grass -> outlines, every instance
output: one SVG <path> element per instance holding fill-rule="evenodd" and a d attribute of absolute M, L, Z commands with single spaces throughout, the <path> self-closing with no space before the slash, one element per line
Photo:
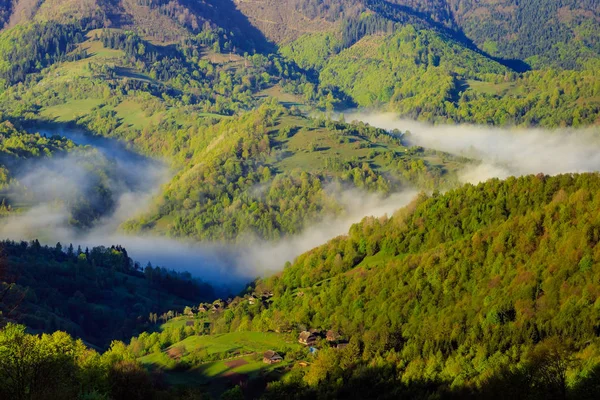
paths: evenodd
<path fill-rule="evenodd" d="M 168 383 L 174 385 L 206 385 L 211 393 L 218 395 L 234 383 L 235 379 L 255 379 L 290 365 L 291 360 L 285 360 L 281 363 L 270 365 L 262 362 L 262 354 L 266 351 L 272 349 L 283 353 L 287 351 L 300 348 L 294 337 L 288 335 L 271 332 L 234 332 L 214 335 L 191 336 L 173 345 L 164 352 L 147 355 L 139 359 L 147 368 L 163 370 Z M 189 361 L 191 353 L 200 351 L 212 358 L 217 360 L 197 364 L 186 370 L 169 369 L 168 364 L 174 362 L 165 354 L 168 350 L 175 347 L 184 348 L 183 361 Z M 181 317 L 173 319 L 162 325 L 161 329 L 183 326 L 189 318 Z"/>
<path fill-rule="evenodd" d="M 95 107 L 96 107 L 102 103 L 102 99 L 89 98 L 85 99 L 70 100 L 63 104 L 56 105 L 43 108 L 40 113 L 42 117 L 60 122 L 64 122 L 76 120 L 79 117 L 88 114 Z"/>
<path fill-rule="evenodd" d="M 306 125 L 306 120 L 299 117 L 286 117 L 281 120 L 277 129 L 287 126 L 292 126 L 295 132 L 292 137 L 285 139 L 279 139 L 281 148 L 285 155 L 282 159 L 274 164 L 279 170 L 290 170 L 298 168 L 311 172 L 322 173 L 332 173 L 327 164 L 327 159 L 338 159 L 342 161 L 356 160 L 368 163 L 373 166 L 385 164 L 383 159 L 386 152 L 401 153 L 406 149 L 401 146 L 395 146 L 373 143 L 366 139 L 358 136 L 343 136 L 337 132 L 328 130 L 324 128 L 312 128 Z"/>
<path fill-rule="evenodd" d="M 469 88 L 477 92 L 485 94 L 502 96 L 507 95 L 514 95 L 519 94 L 520 89 L 515 82 L 508 82 L 494 83 L 475 80 L 467 80 L 466 83 Z"/>
<path fill-rule="evenodd" d="M 164 113 L 157 113 L 148 118 L 144 111 L 141 102 L 137 102 L 132 99 L 127 99 L 117 105 L 114 109 L 116 112 L 118 117 L 123 125 L 130 128 L 142 129 L 151 124 L 158 124 L 164 116 Z"/>
<path fill-rule="evenodd" d="M 294 94 L 284 92 L 281 87 L 281 86 L 277 84 L 269 88 L 263 90 L 257 93 L 256 97 L 260 98 L 273 97 L 279 101 L 282 105 L 288 108 L 295 106 L 301 110 L 306 112 L 310 112 L 310 107 L 306 105 L 302 97 Z"/>

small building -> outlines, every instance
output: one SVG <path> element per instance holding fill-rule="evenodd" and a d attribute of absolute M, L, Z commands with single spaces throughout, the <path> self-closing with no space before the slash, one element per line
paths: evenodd
<path fill-rule="evenodd" d="M 203 305 L 201 305 L 198 309 L 199 312 L 206 312 L 207 310 L 207 308 Z"/>
<path fill-rule="evenodd" d="M 334 342 L 338 340 L 340 336 L 338 333 L 332 330 L 328 330 L 326 333 L 326 340 L 330 342 Z"/>
<path fill-rule="evenodd" d="M 315 334 L 308 331 L 304 331 L 300 333 L 299 338 L 299 343 L 309 346 L 311 346 L 315 345 L 317 341 L 317 337 Z"/>
<path fill-rule="evenodd" d="M 344 348 L 348 346 L 348 343 L 339 343 L 334 347 L 339 350 L 343 350 Z"/>
<path fill-rule="evenodd" d="M 254 303 L 255 305 L 256 300 L 257 299 L 253 296 L 250 296 L 248 299 L 249 304 L 253 305 Z"/>
<path fill-rule="evenodd" d="M 188 320 L 190 321 L 186 321 L 186 326 L 190 326 L 193 327 L 194 325 L 194 321 L 192 320 Z"/>
<path fill-rule="evenodd" d="M 264 353 L 263 360 L 263 362 L 267 364 L 272 364 L 281 362 L 283 359 L 278 353 L 272 350 L 269 350 Z"/>

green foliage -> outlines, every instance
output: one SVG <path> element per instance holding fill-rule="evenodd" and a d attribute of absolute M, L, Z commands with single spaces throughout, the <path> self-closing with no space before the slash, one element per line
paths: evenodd
<path fill-rule="evenodd" d="M 79 25 L 62 25 L 50 22 L 51 23 L 37 23 L 17 26 L 0 34 L 0 81 L 5 85 L 11 85 L 24 80 L 28 73 L 37 71 L 58 61 L 76 60 L 85 57 L 85 52 L 78 52 L 72 53 L 77 43 L 82 41 L 82 33 L 84 22 Z"/>
<path fill-rule="evenodd" d="M 52 334 L 35 335 L 27 334 L 23 325 L 8 324 L 0 330 L 0 397 L 20 400 L 31 399 L 108 399 L 141 399 L 155 398 L 159 391 L 159 383 L 144 370 L 122 343 L 114 341 L 109 350 L 101 355 L 85 346 L 81 340 L 75 340 L 66 333 L 58 331 Z"/>
<path fill-rule="evenodd" d="M 286 235 L 298 233 L 309 223 L 325 215 L 337 215 L 345 210 L 338 197 L 345 185 L 384 195 L 411 183 L 427 189 L 454 181 L 449 169 L 455 169 L 460 160 L 432 152 L 426 152 L 410 155 L 398 139 L 381 130 L 362 124 L 349 124 L 292 116 L 284 107 L 272 102 L 267 102 L 254 111 L 233 119 L 227 119 L 198 131 L 182 154 L 187 155 L 186 166 L 167 186 L 161 199 L 150 213 L 126 224 L 127 229 L 161 229 L 174 236 L 216 240 L 247 241 L 249 235 L 264 239 L 278 239 Z M 370 147 L 382 149 L 370 156 Z M 340 137 L 348 139 L 342 143 L 338 142 Z"/>
<path fill-rule="evenodd" d="M 362 106 L 382 105 L 405 116 L 426 120 L 443 120 L 456 123 L 463 122 L 494 125 L 539 125 L 551 127 L 564 126 L 582 126 L 594 123 L 600 111 L 600 105 L 597 100 L 600 93 L 600 86 L 596 77 L 597 61 L 591 61 L 580 64 L 580 70 L 563 71 L 551 69 L 528 72 L 519 76 L 491 60 L 439 34 L 424 30 L 417 31 L 409 25 L 390 36 L 367 36 L 351 47 L 330 58 L 320 73 L 321 86 L 337 87 Z M 493 90 L 480 90 L 486 85 Z"/>
<path fill-rule="evenodd" d="M 465 34 L 481 47 L 485 42 L 492 43 L 492 55 L 510 59 L 526 60 L 535 68 L 545 67 L 578 68 L 588 59 L 597 58 L 600 53 L 600 39 L 598 31 L 597 10 L 592 0 L 567 0 L 558 2 L 551 0 L 539 0 L 524 2 L 508 1 L 505 7 L 496 7 L 493 1 L 482 1 L 477 5 L 479 12 L 471 13 L 474 5 L 470 0 L 457 1 L 456 7 L 459 23 Z M 505 39 L 510 36 L 510 40 Z"/>
<path fill-rule="evenodd" d="M 159 313 L 174 308 L 183 308 L 186 302 L 212 299 L 214 295 L 212 287 L 184 273 L 178 273 L 158 267 L 147 267 L 144 271 L 128 257 L 126 250 L 120 246 L 87 248 L 74 250 L 71 244 L 66 250 L 59 244 L 55 247 L 40 246 L 38 241 L 18 243 L 6 241 L 1 243 L 3 269 L 0 278 L 0 291 L 3 295 L 0 310 L 4 318 L 13 319 L 25 324 L 32 330 L 51 332 L 59 329 L 64 330 L 98 346 L 107 346 L 113 338 L 127 339 L 134 333 L 148 328 L 146 318 L 150 312 Z"/>
<path fill-rule="evenodd" d="M 32 134 L 16 129 L 10 122 L 4 121 L 0 126 L 0 151 L 6 159 L 7 157 L 14 158 L 26 158 L 49 157 L 56 153 L 67 151 L 74 148 L 75 144 L 71 141 L 59 136 L 47 137 L 43 136 L 38 133 Z"/>
<path fill-rule="evenodd" d="M 304 69 L 310 69 L 321 70 L 330 56 L 336 53 L 340 44 L 338 39 L 332 33 L 319 33 L 317 34 L 309 34 L 302 36 L 298 39 L 280 48 L 279 51 L 283 56 L 293 61 L 299 66 Z"/>
<path fill-rule="evenodd" d="M 529 398 L 574 397 L 594 388 L 600 357 L 597 335 L 599 252 L 596 210 L 600 203 L 600 174 L 547 176 L 540 175 L 489 181 L 476 186 L 468 185 L 443 195 L 423 196 L 388 219 L 368 218 L 352 227 L 349 233 L 299 257 L 279 275 L 256 282 L 255 291 L 275 293 L 270 303 L 259 307 L 234 310 L 235 315 L 252 320 L 249 329 L 286 329 L 297 326 L 336 330 L 360 343 L 360 351 L 353 357 L 359 368 L 335 370 L 343 353 L 321 352 L 319 357 L 328 368 L 326 374 L 310 368 L 301 384 L 321 393 L 346 393 L 361 382 L 383 379 L 383 385 L 394 393 L 460 393 L 486 397 L 500 389 L 522 393 Z M 381 378 L 379 367 L 391 371 Z"/>

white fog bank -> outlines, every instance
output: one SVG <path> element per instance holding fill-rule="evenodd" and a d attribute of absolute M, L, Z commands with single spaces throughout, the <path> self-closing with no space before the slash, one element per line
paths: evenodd
<path fill-rule="evenodd" d="M 600 170 L 600 128 L 578 129 L 565 128 L 552 130 L 515 128 L 502 128 L 468 125 L 434 125 L 408 120 L 399 119 L 394 114 L 360 113 L 348 113 L 343 115 L 346 121 L 358 120 L 388 130 L 399 129 L 402 133 L 411 132 L 406 137 L 408 143 L 468 157 L 482 162 L 478 165 L 469 167 L 460 174 L 462 181 L 475 183 L 495 177 L 503 178 L 528 174 L 544 173 L 550 175 L 575 172 L 588 172 Z"/>
<path fill-rule="evenodd" d="M 238 243 L 204 243 L 149 234 L 126 234 L 119 231 L 119 226 L 124 222 L 147 210 L 155 196 L 159 195 L 161 187 L 173 175 L 164 162 L 135 154 L 118 142 L 110 139 L 89 136 L 77 131 L 63 130 L 58 133 L 78 143 L 92 147 L 61 156 L 39 160 L 21 167 L 16 178 L 27 187 L 22 199 L 17 197 L 12 200 L 33 204 L 25 211 L 0 220 L 0 238 L 16 240 L 40 240 L 43 244 L 54 245 L 58 243 L 86 247 L 120 245 L 126 248 L 130 256 L 144 267 L 147 262 L 178 271 L 188 271 L 197 277 L 214 284 L 240 288 L 244 284 L 259 276 L 265 276 L 281 270 L 286 261 L 293 261 L 295 257 L 340 235 L 347 233 L 352 224 L 358 222 L 367 216 L 380 216 L 391 213 L 407 204 L 416 193 L 409 190 L 385 197 L 360 190 L 332 187 L 328 191 L 345 210 L 340 216 L 314 221 L 300 234 L 289 236 L 276 242 L 265 241 L 250 237 L 239 238 Z M 90 228 L 84 231 L 75 229 L 70 223 L 71 214 L 68 207 L 84 199 L 90 202 L 102 200 L 97 191 L 97 170 L 105 167 L 113 173 L 108 182 L 114 208 Z M 54 132 L 41 132 L 49 135 Z"/>

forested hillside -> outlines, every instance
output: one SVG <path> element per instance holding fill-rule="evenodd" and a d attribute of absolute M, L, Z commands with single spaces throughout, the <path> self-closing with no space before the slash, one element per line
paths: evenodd
<path fill-rule="evenodd" d="M 212 287 L 197 279 L 193 279 L 189 273 L 179 273 L 149 264 L 141 266 L 128 257 L 127 250 L 119 246 L 74 249 L 72 244 L 63 246 L 59 243 L 54 247 L 43 246 L 36 240 L 30 243 L 6 241 L 0 242 L 0 323 L 5 324 L 8 320 L 25 324 L 34 332 L 51 332 L 63 330 L 101 348 L 105 348 L 115 339 L 126 339 L 150 326 L 150 312 L 159 315 L 170 310 L 182 309 L 184 305 L 204 300 L 212 300 L 214 293 Z"/>
<path fill-rule="evenodd" d="M 569 125 L 580 126 L 596 123 L 600 110 L 598 99 L 600 88 L 596 73 L 598 61 L 587 61 L 580 70 L 543 69 L 520 74 L 444 36 L 425 30 L 417 30 L 409 24 L 393 34 L 367 35 L 348 48 L 340 51 L 340 44 L 333 36 L 321 34 L 305 36 L 281 49 L 282 54 L 304 68 L 317 70 L 321 86 L 336 88 L 350 97 L 360 106 L 381 108 L 410 118 L 458 123 L 467 122 L 488 125 L 538 125 L 552 127 Z"/>
<path fill-rule="evenodd" d="M 600 354 L 598 338 L 598 265 L 599 221 L 595 212 L 600 202 L 600 176 L 596 173 L 550 177 L 542 174 L 465 186 L 443 194 L 423 195 L 388 218 L 367 218 L 351 228 L 350 232 L 300 256 L 277 275 L 256 281 L 243 297 L 186 307 L 184 315 L 161 325 L 159 332 L 140 334 L 127 345 L 115 342 L 108 352 L 86 365 L 77 358 L 59 361 L 80 372 L 92 371 L 101 359 L 108 364 L 93 384 L 78 373 L 59 390 L 69 390 L 78 382 L 83 393 L 117 390 L 120 374 L 137 376 L 126 393 L 130 396 L 185 396 L 209 388 L 226 397 L 234 395 L 268 399 L 291 398 L 472 398 L 593 399 L 598 389 Z M 18 363 L 26 372 L 35 366 L 28 358 L 18 361 L 12 356 L 22 341 L 32 341 L 26 352 L 33 355 L 55 336 L 33 337 L 10 325 L 2 330 L 4 365 Z M 276 348 L 285 358 L 285 363 L 272 370 L 242 351 L 266 347 Z M 309 329 L 313 332 L 327 332 L 327 340 L 317 338 L 311 345 L 314 351 L 288 340 Z M 262 373 L 244 378 L 245 385 L 227 383 L 227 368 L 250 372 L 254 368 L 265 368 Z M 125 370 L 111 372 L 111 361 L 116 350 L 129 364 Z M 3 391 L 16 390 L 7 374 L 0 373 Z M 41 364 L 56 362 L 59 353 L 47 352 Z M 42 381 L 33 378 L 25 387 L 40 391 Z M 179 392 L 161 384 L 161 373 L 168 384 L 184 384 Z M 114 386 L 102 386 L 107 372 L 115 379 Z M 154 372 L 147 376 L 140 364 Z M 71 342 L 65 338 L 60 346 Z"/>
<path fill-rule="evenodd" d="M 282 382 L 271 385 L 266 392 L 273 398 L 303 396 L 358 398 L 377 395 L 383 398 L 441 396 L 500 398 L 510 393 L 519 398 L 592 398 L 597 384 L 600 358 L 598 338 L 598 238 L 598 219 L 595 212 L 600 201 L 600 175 L 595 174 L 547 176 L 541 175 L 490 181 L 476 186 L 468 185 L 442 195 L 422 196 L 389 218 L 368 218 L 352 227 L 348 235 L 337 238 L 299 257 L 280 274 L 257 282 L 253 292 L 274 294 L 269 302 L 252 305 L 243 300 L 213 325 L 222 330 L 248 329 L 281 331 L 314 328 L 339 332 L 350 344 L 342 351 L 323 348 L 308 369 L 298 369 Z"/>
<path fill-rule="evenodd" d="M 293 41 L 305 34 L 337 31 L 343 25 L 352 26 L 364 35 L 389 30 L 390 23 L 412 24 L 420 28 L 434 29 L 451 35 L 465 44 L 472 44 L 481 50 L 512 65 L 519 65 L 513 61 L 521 60 L 535 68 L 550 66 L 569 68 L 578 67 L 582 59 L 597 58 L 600 50 L 598 27 L 600 19 L 600 9 L 595 1 L 557 0 L 541 0 L 522 2 L 511 0 L 500 1 L 442 0 L 417 1 L 411 0 L 365 0 L 327 1 L 290 0 L 286 1 L 251 2 L 241 1 L 238 6 L 247 17 L 273 41 L 285 43 Z M 369 28 L 362 22 L 367 15 L 374 15 L 388 23 Z"/>
<path fill-rule="evenodd" d="M 407 187 L 433 188 L 453 184 L 456 180 L 455 172 L 467 160 L 446 154 L 405 146 L 400 139 L 388 135 L 385 131 L 362 124 L 352 124 L 307 118 L 290 112 L 274 101 L 263 105 L 239 118 L 225 120 L 197 133 L 188 152 L 187 165 L 167 186 L 162 197 L 150 214 L 126 224 L 127 229 L 161 229 L 174 236 L 213 240 L 246 241 L 253 235 L 262 239 L 276 240 L 291 234 L 299 233 L 313 222 L 327 216 L 343 214 L 345 205 L 340 202 L 344 189 L 352 187 L 384 196 Z"/>
<path fill-rule="evenodd" d="M 597 170 L 593 140 L 600 121 L 600 8 L 595 0 L 263 0 L 0 0 L 0 236 L 0 399 L 268 399 L 457 398 L 594 399 L 600 388 L 600 173 L 543 175 L 558 153 L 567 155 L 553 173 Z M 533 149 L 527 152 L 534 175 L 460 186 L 466 169 L 475 166 L 496 177 L 513 170 L 497 155 L 519 146 L 502 142 L 517 136 Z M 388 131 L 343 118 L 347 109 L 394 115 L 398 129 Z M 487 131 L 476 141 L 456 130 L 401 122 L 402 118 L 437 124 L 475 124 L 468 132 Z M 399 197 L 421 191 L 412 203 L 390 215 L 376 218 Z M 431 143 L 441 131 L 454 154 L 409 144 Z M 302 251 L 363 217 L 350 231 L 295 258 Z M 236 298 L 216 299 L 217 293 L 227 293 L 243 281 L 248 282 Z M 271 277 L 258 275 L 286 257 L 290 261 Z M 592 159 L 581 164 L 573 154 L 587 154 Z M 183 269 L 214 279 L 209 284 Z M 545 152 L 546 136 L 554 151 Z"/>
<path fill-rule="evenodd" d="M 600 21 L 600 6 L 594 0 L 541 0 L 521 2 L 511 0 L 498 2 L 494 1 L 449 0 L 449 7 L 452 11 L 457 24 L 470 39 L 482 49 L 492 55 L 504 58 L 526 60 L 532 67 L 555 66 L 567 68 L 577 67 L 581 59 L 597 58 L 600 51 L 600 34 L 598 28 Z"/>

